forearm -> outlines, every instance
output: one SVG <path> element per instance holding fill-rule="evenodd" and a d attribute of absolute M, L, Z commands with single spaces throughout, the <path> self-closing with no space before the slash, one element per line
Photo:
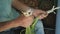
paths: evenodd
<path fill-rule="evenodd" d="M 3 31 L 7 30 L 8 29 L 20 26 L 24 27 L 22 26 L 23 24 L 20 18 L 17 18 L 17 19 L 7 22 L 4 24 L 0 23 L 1 24 L 3 25 L 0 25 L 0 32 Z M 18 23 L 20 24 L 17 24 Z"/>
<path fill-rule="evenodd" d="M 0 32 L 4 31 L 8 29 L 13 28 L 13 24 L 10 22 L 11 23 L 7 22 L 3 24 L 1 23 L 3 25 L 0 25 Z"/>
<path fill-rule="evenodd" d="M 21 11 L 21 10 L 26 11 L 27 11 L 29 7 L 23 3 L 17 0 L 14 0 L 12 6 L 13 4 L 13 8 L 14 7 Z"/>

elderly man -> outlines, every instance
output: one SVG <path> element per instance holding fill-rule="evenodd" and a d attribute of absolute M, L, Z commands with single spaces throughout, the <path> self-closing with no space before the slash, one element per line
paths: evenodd
<path fill-rule="evenodd" d="M 26 5 L 19 1 L 19 0 L 0 0 L 0 34 L 15 34 L 11 32 L 9 29 L 21 26 L 21 27 L 27 27 L 30 26 L 32 24 L 34 17 L 37 17 L 38 15 L 40 15 L 39 17 L 40 17 L 40 19 L 42 19 L 45 18 L 47 16 L 47 13 L 41 10 L 38 10 L 38 9 L 32 9 L 34 11 L 33 14 L 31 16 L 25 17 L 24 15 L 20 15 L 14 8 L 12 8 L 12 6 L 15 7 L 17 9 L 22 12 L 21 10 L 26 11 L 32 8 L 31 8 L 25 5 Z M 38 23 L 36 24 L 36 30 L 39 30 L 39 31 L 36 31 L 36 34 L 44 34 L 44 31 L 43 31 L 43 26 L 42 26 L 42 23 L 40 23 L 40 21 L 38 21 Z M 40 14 L 41 14 L 41 15 Z M 39 26 L 39 27 L 38 26 Z M 40 30 L 39 29 L 40 29 Z M 10 33 L 9 33 L 10 32 Z"/>

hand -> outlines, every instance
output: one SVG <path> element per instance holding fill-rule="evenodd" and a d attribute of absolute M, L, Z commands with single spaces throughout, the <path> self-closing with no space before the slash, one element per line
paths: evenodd
<path fill-rule="evenodd" d="M 15 25 L 16 23 L 16 26 L 28 27 L 33 23 L 34 16 L 33 18 L 33 16 L 25 17 L 24 15 L 20 15 L 22 16 L 18 17 L 18 19 L 16 19 L 15 23 L 16 21 Z"/>
<path fill-rule="evenodd" d="M 33 16 L 35 16 L 35 17 L 39 16 L 39 19 L 43 19 L 47 17 L 48 15 L 45 11 L 36 9 L 34 9 L 33 12 Z"/>

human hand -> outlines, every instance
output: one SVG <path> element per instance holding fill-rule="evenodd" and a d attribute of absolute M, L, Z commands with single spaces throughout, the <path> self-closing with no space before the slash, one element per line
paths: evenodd
<path fill-rule="evenodd" d="M 47 12 L 43 11 L 44 10 L 34 9 L 33 12 L 33 16 L 37 17 L 38 15 L 39 17 L 39 19 L 43 19 L 47 17 L 48 16 Z"/>
<path fill-rule="evenodd" d="M 26 16 L 22 15 L 18 17 L 18 20 L 17 18 L 15 22 L 16 26 L 28 27 L 33 23 L 34 16 L 24 17 Z"/>

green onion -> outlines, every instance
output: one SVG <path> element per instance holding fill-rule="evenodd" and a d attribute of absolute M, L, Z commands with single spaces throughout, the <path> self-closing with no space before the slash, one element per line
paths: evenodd
<path fill-rule="evenodd" d="M 37 16 L 34 20 L 32 25 L 26 28 L 25 34 L 35 34 L 35 26 L 38 20 L 38 18 Z M 20 33 L 21 33 L 21 32 L 20 31 Z"/>

